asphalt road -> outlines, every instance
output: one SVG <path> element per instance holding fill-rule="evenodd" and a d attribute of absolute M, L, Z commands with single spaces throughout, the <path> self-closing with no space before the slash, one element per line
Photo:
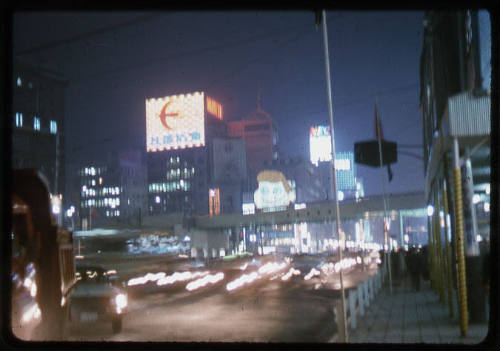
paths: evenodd
<path fill-rule="evenodd" d="M 108 259 L 101 263 L 114 267 L 125 280 L 151 273 L 164 272 L 169 275 L 177 271 L 203 272 L 208 270 L 211 274 L 224 273 L 224 279 L 192 291 L 186 289 L 186 284 L 197 279 L 160 286 L 153 282 L 128 287 L 129 309 L 123 320 L 123 330 L 119 333 L 113 334 L 110 322 L 101 321 L 84 324 L 69 324 L 67 341 L 145 341 L 218 342 L 328 342 L 336 331 L 333 307 L 337 294 L 332 290 L 339 289 L 338 273 L 318 275 L 308 280 L 303 279 L 311 268 L 320 263 L 319 259 L 312 257 L 301 258 L 289 263 L 269 257 L 242 259 L 229 262 L 219 262 L 207 267 L 199 267 L 186 260 L 175 260 L 156 257 L 131 262 L 115 261 Z M 228 292 L 227 284 L 244 274 L 248 276 L 266 264 L 281 264 L 285 268 L 270 274 L 259 274 L 260 278 Z M 375 267 L 363 270 L 360 264 L 345 270 L 344 283 L 346 289 L 374 273 Z M 286 280 L 281 279 L 292 267 L 302 272 Z"/>

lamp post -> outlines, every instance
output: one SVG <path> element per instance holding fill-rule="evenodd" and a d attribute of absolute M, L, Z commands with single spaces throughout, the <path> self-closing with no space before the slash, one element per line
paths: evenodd
<path fill-rule="evenodd" d="M 335 148 L 334 131 L 333 118 L 332 95 L 330 76 L 330 68 L 328 48 L 328 43 L 326 17 L 326 11 L 322 9 L 323 25 L 323 33 L 324 51 L 327 88 L 327 96 L 329 115 L 331 134 L 330 133 L 331 141 L 331 149 L 332 155 L 331 159 L 333 172 L 333 188 L 331 193 L 335 195 L 336 213 L 336 231 L 339 242 L 339 262 L 342 262 L 342 244 L 340 238 L 340 223 L 339 204 L 336 173 L 335 168 Z M 340 267 L 340 274 L 341 296 L 342 300 L 340 305 L 341 307 L 341 320 L 342 324 L 341 328 L 343 332 L 340 339 L 344 342 L 348 342 L 348 338 L 346 321 L 345 298 L 345 294 L 343 280 L 343 271 Z"/>

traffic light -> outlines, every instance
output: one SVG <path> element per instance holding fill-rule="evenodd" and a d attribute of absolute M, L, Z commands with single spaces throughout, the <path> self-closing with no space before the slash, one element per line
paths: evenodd
<path fill-rule="evenodd" d="M 378 140 L 371 140 L 369 141 L 358 142 L 354 144 L 355 163 L 367 165 L 373 167 L 380 167 L 379 149 Z M 381 141 L 382 155 L 382 165 L 386 166 L 397 162 L 397 143 L 384 140 Z"/>

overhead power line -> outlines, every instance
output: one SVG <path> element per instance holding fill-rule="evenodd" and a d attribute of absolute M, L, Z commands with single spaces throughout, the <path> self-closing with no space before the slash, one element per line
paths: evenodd
<path fill-rule="evenodd" d="M 292 30 L 297 29 L 302 29 L 306 27 L 312 27 L 310 23 L 300 25 L 284 29 L 278 32 L 269 33 L 269 32 L 252 36 L 214 45 L 173 54 L 163 57 L 152 58 L 148 60 L 127 65 L 127 66 L 120 67 L 92 74 L 72 80 L 73 83 L 82 81 L 94 77 L 100 77 L 104 75 L 124 72 L 145 67 L 149 67 L 154 64 L 158 64 L 191 56 L 198 55 L 211 51 L 240 46 L 244 46 L 264 39 L 268 39 L 287 34 Z"/>
<path fill-rule="evenodd" d="M 92 31 L 80 34 L 64 39 L 56 41 L 43 44 L 27 49 L 19 51 L 14 55 L 19 56 L 26 55 L 46 50 L 65 45 L 72 44 L 75 42 L 83 40 L 103 34 L 120 28 L 129 26 L 137 24 L 151 20 L 160 16 L 159 14 L 152 14 L 133 19 L 134 20 L 125 21 L 115 25 L 102 28 Z"/>

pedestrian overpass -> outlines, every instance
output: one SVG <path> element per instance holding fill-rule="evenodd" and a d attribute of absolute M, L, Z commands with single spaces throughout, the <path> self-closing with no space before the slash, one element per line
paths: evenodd
<path fill-rule="evenodd" d="M 239 213 L 222 214 L 215 216 L 195 216 L 187 217 L 180 214 L 171 214 L 145 217 L 143 223 L 144 227 L 159 228 L 166 230 L 172 230 L 175 235 L 182 236 L 189 235 L 194 255 L 209 257 L 219 257 L 221 249 L 226 253 L 230 252 L 230 237 L 241 230 L 266 226 L 306 223 L 324 223 L 336 221 L 336 201 L 321 201 L 319 202 L 306 203 L 304 208 L 298 209 L 291 208 L 286 210 L 274 212 L 262 212 L 246 215 Z M 355 200 L 347 200 L 339 202 L 339 210 L 341 221 L 382 218 L 384 214 L 384 199 L 382 195 L 378 195 Z M 408 192 L 404 193 L 391 194 L 387 195 L 387 215 L 391 217 L 426 217 L 426 207 L 424 192 Z M 196 254 L 197 250 L 204 252 Z M 403 235 L 401 227 L 401 236 Z"/>

